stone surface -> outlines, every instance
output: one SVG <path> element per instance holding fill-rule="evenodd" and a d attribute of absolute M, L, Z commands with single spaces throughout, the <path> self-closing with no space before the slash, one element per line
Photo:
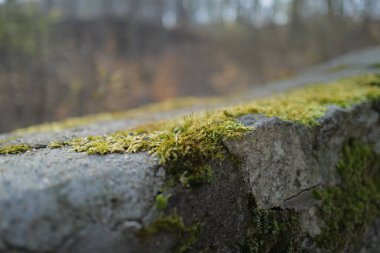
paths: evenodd
<path fill-rule="evenodd" d="M 375 253 L 379 252 L 380 246 L 380 239 L 379 241 L 380 235 L 380 220 L 378 219 L 373 222 L 373 224 L 367 230 L 363 238 L 363 242 L 358 249 L 357 252 L 362 253 Z"/>
<path fill-rule="evenodd" d="M 291 199 L 296 196 L 301 192 L 317 186 L 321 183 L 321 175 L 317 164 L 312 155 L 312 133 L 308 128 L 274 118 L 260 120 L 252 124 L 252 130 L 240 140 L 234 141 L 227 141 L 226 144 L 230 152 L 240 158 L 243 162 L 242 168 L 249 174 L 249 182 L 252 193 L 255 195 L 257 204 L 260 208 L 267 208 L 280 207 L 286 201 Z"/>
<path fill-rule="evenodd" d="M 0 163 L 1 170 L 0 185 L 0 234 L 0 252 L 13 249 L 30 252 L 57 252 L 62 248 L 64 252 L 104 252 L 98 246 L 113 248 L 120 238 L 121 234 L 118 230 L 134 229 L 143 225 L 145 218 L 154 204 L 154 198 L 163 183 L 164 172 L 157 164 L 156 160 L 145 154 L 128 155 L 90 156 L 80 153 L 75 153 L 62 149 L 53 150 L 43 149 L 15 156 L 2 156 Z"/>

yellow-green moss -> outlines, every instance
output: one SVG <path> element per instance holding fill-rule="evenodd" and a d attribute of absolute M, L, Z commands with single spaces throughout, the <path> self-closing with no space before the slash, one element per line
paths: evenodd
<path fill-rule="evenodd" d="M 183 221 L 182 217 L 174 213 L 173 215 L 161 217 L 156 220 L 148 226 L 140 230 L 140 236 L 145 237 L 159 233 L 169 233 L 175 235 L 177 239 L 178 243 L 173 247 L 172 252 L 176 253 L 180 253 L 184 252 L 192 245 L 193 245 L 197 238 L 197 236 L 200 230 L 200 226 L 197 224 L 190 226 L 186 226 Z"/>
<path fill-rule="evenodd" d="M 315 195 L 322 203 L 320 210 L 320 216 L 323 220 L 325 224 L 320 235 L 317 236 L 316 240 L 319 246 L 328 252 L 342 252 L 347 249 L 350 252 L 355 249 L 355 245 L 362 239 L 362 235 L 375 218 L 380 217 L 380 156 L 375 154 L 368 145 L 365 145 L 356 141 L 350 141 L 344 146 L 341 159 L 337 166 L 337 169 L 341 177 L 341 183 L 338 185 L 315 191 Z"/>
<path fill-rule="evenodd" d="M 249 113 L 259 113 L 268 116 L 275 116 L 287 121 L 293 121 L 308 125 L 318 125 L 317 119 L 325 115 L 329 105 L 335 105 L 347 108 L 353 105 L 366 101 L 372 101 L 380 98 L 380 91 L 379 87 L 380 81 L 380 76 L 376 75 L 365 75 L 341 80 L 330 83 L 314 85 L 290 91 L 286 93 L 268 99 L 264 99 L 250 103 L 244 104 L 237 109 L 235 109 L 233 114 L 243 115 Z"/>
<path fill-rule="evenodd" d="M 58 141 L 54 141 L 52 142 L 47 146 L 52 149 L 56 149 L 61 148 L 68 145 L 68 143 L 66 142 Z"/>
<path fill-rule="evenodd" d="M 248 129 L 240 124 L 232 117 L 226 117 L 222 114 L 214 114 L 207 117 L 187 117 L 179 122 L 172 123 L 165 126 L 166 128 L 147 131 L 137 130 L 134 132 L 126 131 L 107 136 L 80 138 L 72 141 L 71 144 L 75 151 L 86 152 L 93 154 L 99 154 L 123 152 L 137 152 L 146 151 L 159 157 L 160 163 L 164 165 L 168 173 L 182 180 L 183 184 L 187 185 L 200 183 L 208 180 L 207 177 L 212 175 L 209 167 L 206 163 L 212 159 L 219 159 L 223 157 L 224 149 L 222 143 L 223 138 L 231 138 L 239 136 Z"/>
<path fill-rule="evenodd" d="M 156 205 L 156 207 L 157 209 L 162 211 L 166 209 L 168 206 L 170 195 L 165 195 L 161 193 L 162 194 L 158 194 L 155 199 Z"/>
<path fill-rule="evenodd" d="M 17 144 L 13 145 L 8 145 L 0 147 L 0 155 L 11 154 L 18 154 L 23 153 L 27 151 L 32 149 L 32 147 L 28 145 L 24 144 Z"/>

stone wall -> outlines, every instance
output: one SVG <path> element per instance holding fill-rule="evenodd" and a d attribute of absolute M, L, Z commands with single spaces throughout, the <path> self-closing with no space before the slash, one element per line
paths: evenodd
<path fill-rule="evenodd" d="M 380 100 L 365 101 L 350 107 L 330 106 L 326 114 L 318 120 L 318 124 L 307 125 L 258 114 L 247 114 L 239 117 L 238 121 L 248 128 L 239 138 L 227 138 L 222 141 L 225 151 L 223 158 L 209 159 L 210 179 L 205 183 L 190 186 L 173 181 L 157 158 L 146 153 L 95 155 L 73 152 L 66 145 L 56 149 L 44 147 L 33 149 L 21 154 L 0 156 L 1 181 L 0 186 L 0 252 L 112 252 L 119 253 L 155 252 L 376 252 L 380 247 L 380 158 Z"/>

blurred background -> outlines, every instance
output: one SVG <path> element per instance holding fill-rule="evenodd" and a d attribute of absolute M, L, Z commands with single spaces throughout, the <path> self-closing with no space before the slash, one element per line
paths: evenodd
<path fill-rule="evenodd" d="M 299 69 L 328 59 L 348 51 L 380 43 L 380 1 L 376 0 L 0 0 L 0 104 L 1 110 L 0 133 L 28 125 L 92 113 L 124 110 L 148 103 L 186 96 L 209 96 L 233 94 L 271 80 L 291 77 Z"/>

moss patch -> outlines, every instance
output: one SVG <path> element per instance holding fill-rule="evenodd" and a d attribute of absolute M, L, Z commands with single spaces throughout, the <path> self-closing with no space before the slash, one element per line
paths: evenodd
<path fill-rule="evenodd" d="M 337 164 L 337 169 L 341 177 L 341 184 L 322 190 L 315 191 L 316 198 L 322 201 L 322 205 L 320 209 L 320 217 L 324 220 L 325 224 L 321 234 L 317 236 L 316 240 L 319 246 L 329 252 L 341 252 L 344 250 L 352 251 L 361 238 L 367 227 L 372 223 L 375 218 L 380 217 L 380 156 L 375 154 L 370 147 L 356 141 L 350 141 L 344 146 L 341 161 Z"/>
<path fill-rule="evenodd" d="M 18 154 L 23 153 L 27 151 L 32 149 L 32 147 L 28 145 L 24 144 L 14 144 L 16 145 L 12 145 L 4 146 L 0 147 L 0 155 L 13 154 Z"/>
<path fill-rule="evenodd" d="M 170 195 L 165 195 L 161 193 L 162 194 L 158 194 L 155 199 L 156 204 L 156 208 L 159 210 L 163 211 L 164 210 L 168 207 L 168 203 L 169 201 Z"/>
<path fill-rule="evenodd" d="M 172 250 L 172 252 L 177 253 L 181 253 L 186 251 L 196 241 L 198 233 L 200 229 L 199 225 L 186 226 L 183 221 L 182 217 L 178 215 L 174 214 L 175 215 L 166 216 L 159 218 L 154 222 L 147 227 L 143 228 L 140 232 L 140 236 L 144 237 L 157 234 L 158 233 L 167 233 L 174 234 L 178 240 L 178 242 Z"/>
<path fill-rule="evenodd" d="M 267 99 L 256 101 L 252 103 L 243 104 L 240 108 L 236 108 L 234 114 L 240 114 L 259 113 L 268 116 L 275 116 L 287 121 L 293 121 L 307 125 L 318 125 L 318 119 L 325 115 L 329 105 L 337 105 L 346 108 L 365 101 L 372 101 L 380 98 L 380 88 L 379 90 L 380 78 L 378 75 L 367 75 L 340 80 L 335 82 L 310 86 L 295 90 Z"/>
<path fill-rule="evenodd" d="M 254 207 L 254 201 L 251 197 L 250 206 L 252 219 L 247 230 L 247 234 L 245 242 L 242 248 L 243 253 L 277 252 L 293 252 L 296 247 L 295 242 L 299 233 L 299 224 L 298 215 L 294 210 L 272 209 L 262 209 Z"/>
<path fill-rule="evenodd" d="M 172 175 L 185 185 L 193 185 L 206 182 L 211 178 L 211 170 L 207 163 L 209 160 L 222 158 L 225 152 L 222 142 L 223 138 L 235 138 L 240 136 L 249 129 L 244 127 L 233 118 L 224 116 L 224 114 L 213 114 L 212 116 L 206 117 L 197 117 L 189 116 L 179 122 L 172 122 L 157 130 L 153 125 L 148 129 L 141 129 L 133 131 L 119 132 L 109 136 L 102 136 L 82 138 L 74 140 L 70 143 L 75 151 L 84 152 L 91 154 L 98 154 L 146 151 L 159 157 L 160 163 L 164 165 L 168 173 Z"/>
<path fill-rule="evenodd" d="M 47 146 L 52 149 L 56 149 L 61 148 L 68 145 L 68 143 L 67 142 L 63 142 L 56 141 L 52 142 Z"/>
<path fill-rule="evenodd" d="M 380 74 L 375 75 L 375 79 L 374 77 L 373 79 L 369 81 L 369 85 L 372 86 L 374 86 L 380 88 Z"/>
<path fill-rule="evenodd" d="M 376 69 L 380 69 L 380 62 L 376 62 L 378 63 L 374 63 L 370 65 L 369 64 L 369 68 Z"/>

